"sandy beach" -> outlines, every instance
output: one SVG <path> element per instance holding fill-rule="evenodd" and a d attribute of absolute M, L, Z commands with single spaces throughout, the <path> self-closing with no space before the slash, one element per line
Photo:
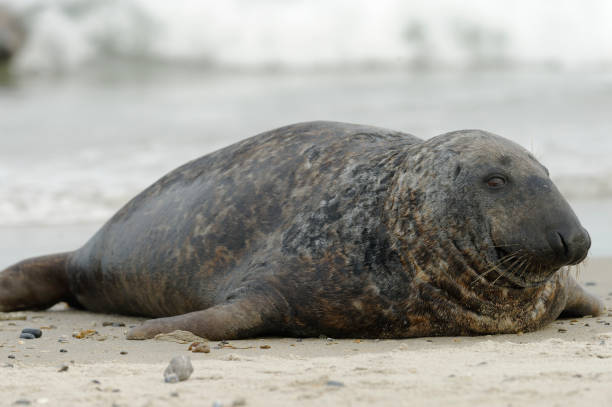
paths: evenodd
<path fill-rule="evenodd" d="M 159 341 L 128 341 L 123 336 L 129 326 L 139 323 L 142 319 L 113 315 L 104 315 L 67 309 L 60 305 L 49 311 L 14 314 L 0 314 L 0 325 L 0 405 L 97 406 L 284 406 L 288 405 L 319 406 L 434 406 L 443 405 L 464 406 L 555 406 L 612 405 L 612 312 L 606 311 L 603 316 L 560 320 L 537 332 L 517 335 L 429 338 L 398 340 L 338 340 L 330 338 L 263 338 L 210 344 L 211 353 L 191 353 L 187 344 Z M 607 308 L 612 308 L 612 259 L 590 259 L 579 276 L 581 282 L 606 301 Z M 164 382 L 163 371 L 172 357 L 179 355 L 190 355 L 195 370 L 188 381 L 173 384 Z M 44 332 L 40 339 L 26 340 L 18 339 L 24 327 L 39 328 Z M 97 334 L 81 339 L 74 338 L 72 333 L 93 330 Z"/>

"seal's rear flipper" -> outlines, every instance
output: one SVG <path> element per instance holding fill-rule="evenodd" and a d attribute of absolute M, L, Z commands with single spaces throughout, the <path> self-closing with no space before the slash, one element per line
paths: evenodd
<path fill-rule="evenodd" d="M 127 334 L 127 339 L 137 340 L 150 339 L 161 333 L 167 333 L 177 330 L 189 331 L 201 337 L 211 340 L 236 339 L 244 338 L 267 334 L 279 333 L 278 327 L 282 319 L 280 309 L 268 299 L 256 297 L 237 300 L 212 307 L 202 311 L 193 312 L 173 317 L 161 318 L 149 320 L 142 325 L 131 329 Z"/>
<path fill-rule="evenodd" d="M 589 315 L 594 316 L 600 315 L 604 310 L 604 303 L 600 299 L 589 293 L 571 276 L 568 276 L 567 280 L 568 288 L 568 299 L 565 307 L 561 314 L 560 318 L 573 317 L 580 317 Z"/>
<path fill-rule="evenodd" d="M 66 271 L 66 262 L 70 252 L 40 257 L 25 260 L 10 267 L 0 273 L 0 311 L 4 312 L 31 309 L 46 309 L 60 301 L 67 301 L 72 302 Z"/>

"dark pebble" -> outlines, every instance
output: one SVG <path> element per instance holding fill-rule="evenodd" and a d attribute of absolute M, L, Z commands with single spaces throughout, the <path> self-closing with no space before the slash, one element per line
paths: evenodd
<path fill-rule="evenodd" d="M 102 383 L 98 380 L 96 379 L 95 379 L 91 381 L 93 384 L 98 384 L 98 385 Z"/>
<path fill-rule="evenodd" d="M 69 366 L 67 364 L 63 364 L 58 370 L 58 372 L 65 372 L 69 370 Z"/>
<path fill-rule="evenodd" d="M 7 356 L 9 357 L 7 358 L 11 359 L 15 359 L 15 355 L 11 355 L 13 354 Z"/>
<path fill-rule="evenodd" d="M 31 405 L 31 402 L 29 400 L 25 399 L 21 399 L 16 401 L 12 404 L 17 405 Z"/>
<path fill-rule="evenodd" d="M 179 397 L 179 393 L 177 392 L 173 392 L 169 394 L 171 395 L 169 396 L 174 397 Z"/>
<path fill-rule="evenodd" d="M 563 328 L 559 328 L 558 331 L 559 332 L 563 333 L 568 331 L 566 330 L 568 329 Z"/>
<path fill-rule="evenodd" d="M 106 321 L 105 323 L 104 321 L 102 325 L 105 327 L 107 326 L 118 327 L 125 327 L 125 323 L 121 322 L 112 322 Z"/>
<path fill-rule="evenodd" d="M 129 353 L 125 351 L 121 351 L 120 354 L 122 355 L 126 355 Z"/>
<path fill-rule="evenodd" d="M 585 285 L 588 286 L 594 286 L 597 284 L 594 282 L 586 282 Z"/>
<path fill-rule="evenodd" d="M 36 338 L 40 338 L 42 336 L 42 332 L 40 329 L 32 328 L 24 328 L 22 331 L 22 333 L 26 333 L 34 335 Z"/>
<path fill-rule="evenodd" d="M 35 335 L 34 335 L 30 333 L 21 333 L 19 337 L 19 338 L 24 339 L 28 339 L 28 340 L 32 339 L 36 339 Z"/>
<path fill-rule="evenodd" d="M 344 385 L 345 384 L 339 381 L 330 380 L 326 382 L 327 387 L 328 386 L 343 387 Z"/>
<path fill-rule="evenodd" d="M 65 349 L 60 349 L 59 352 L 63 353 L 67 353 L 69 351 Z"/>

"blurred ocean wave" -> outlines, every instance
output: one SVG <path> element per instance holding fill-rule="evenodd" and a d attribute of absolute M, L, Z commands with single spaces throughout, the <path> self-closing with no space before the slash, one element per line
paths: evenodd
<path fill-rule="evenodd" d="M 557 69 L 612 67 L 612 3 L 606 0 L 592 0 L 587 2 L 518 0 L 503 3 L 480 0 L 452 1 L 354 0 L 350 1 L 296 0 L 186 0 L 170 2 L 166 0 L 2 0 L 22 17 L 29 33 L 25 46 L 15 62 L 14 69 L 22 73 L 47 73 L 70 72 L 114 58 L 146 61 L 150 63 L 195 65 L 211 69 L 258 70 L 401 69 L 461 69 L 543 67 Z"/>

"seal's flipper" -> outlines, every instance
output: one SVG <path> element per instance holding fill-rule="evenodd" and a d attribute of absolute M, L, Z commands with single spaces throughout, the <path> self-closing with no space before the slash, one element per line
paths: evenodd
<path fill-rule="evenodd" d="M 589 293 L 571 276 L 568 276 L 567 280 L 568 288 L 568 298 L 566 306 L 562 312 L 561 317 L 579 317 L 589 315 L 596 316 L 601 314 L 604 309 L 604 303 L 600 299 Z"/>
<path fill-rule="evenodd" d="M 60 301 L 72 301 L 66 271 L 66 262 L 70 252 L 52 255 L 39 257 L 25 260 L 10 267 L 0 273 L 0 311 L 4 312 L 31 309 L 46 309 Z"/>
<path fill-rule="evenodd" d="M 245 298 L 234 302 L 221 304 L 202 311 L 198 311 L 172 317 L 154 319 L 146 321 L 140 326 L 130 329 L 127 334 L 127 339 L 137 340 L 150 339 L 161 333 L 167 333 L 177 330 L 189 331 L 201 337 L 211 340 L 236 339 L 244 338 L 267 334 L 280 333 L 278 327 L 282 317 L 278 308 L 268 300 L 260 298 Z"/>

